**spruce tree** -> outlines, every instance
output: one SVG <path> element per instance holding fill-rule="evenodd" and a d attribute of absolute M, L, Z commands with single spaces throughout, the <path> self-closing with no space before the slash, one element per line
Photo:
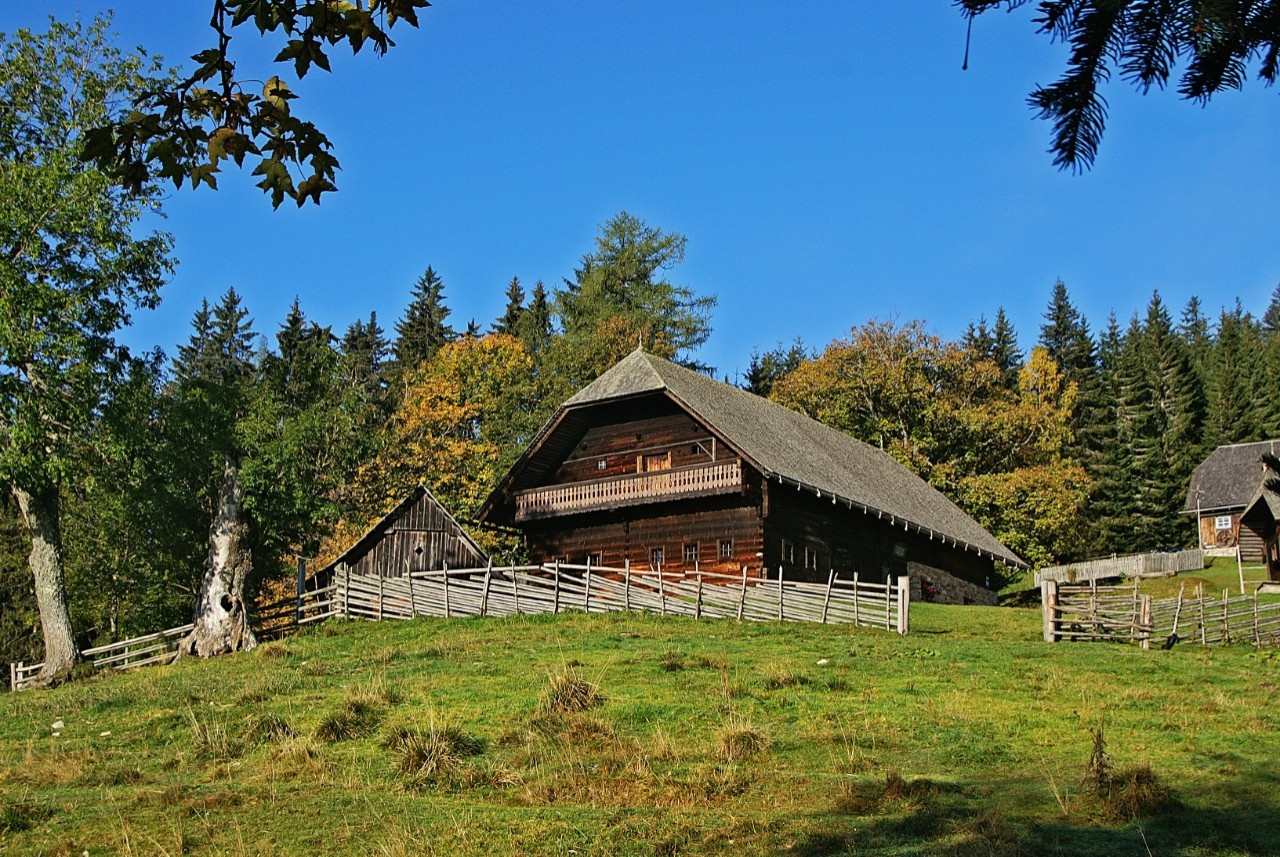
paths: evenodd
<path fill-rule="evenodd" d="M 1017 342 L 1017 334 L 1003 307 L 999 306 L 992 331 L 991 357 L 1004 373 L 1005 385 L 1011 389 L 1017 389 L 1019 374 L 1024 358 Z"/>
<path fill-rule="evenodd" d="M 1099 373 L 1097 404 L 1090 417 L 1089 433 L 1096 455 L 1092 460 L 1090 500 L 1086 509 L 1086 515 L 1097 543 L 1094 551 L 1100 555 L 1128 551 L 1131 538 L 1132 499 L 1136 495 L 1132 477 L 1132 445 L 1127 422 L 1122 432 L 1121 390 L 1125 386 L 1119 369 L 1127 357 L 1125 338 L 1113 311 L 1109 318 L 1107 327 L 1100 338 L 1098 351 Z"/>
<path fill-rule="evenodd" d="M 801 339 L 797 337 L 789 347 L 785 347 L 780 343 L 773 349 L 762 354 L 757 349 L 753 349 L 748 369 L 742 387 L 752 393 L 767 398 L 776 384 L 796 370 L 808 356 Z"/>
<path fill-rule="evenodd" d="M 540 356 L 550 343 L 552 338 L 552 328 L 551 309 L 547 292 L 542 282 L 538 281 L 532 291 L 527 309 L 521 315 L 514 332 L 523 342 L 528 352 L 535 359 L 535 365 Z"/>
<path fill-rule="evenodd" d="M 491 332 L 501 334 L 518 335 L 520 320 L 525 312 L 525 294 L 517 276 L 513 277 L 506 290 L 507 303 L 503 315 L 491 325 Z"/>
<path fill-rule="evenodd" d="M 1253 319 L 1245 314 L 1238 300 L 1233 311 L 1222 310 L 1209 357 L 1208 421 L 1206 429 L 1206 450 L 1222 445 L 1263 439 L 1261 430 L 1265 416 L 1258 407 L 1258 377 L 1261 364 L 1259 350 L 1260 342 Z"/>
<path fill-rule="evenodd" d="M 393 346 L 395 360 L 401 372 L 407 372 L 429 359 L 445 344 L 455 338 L 455 331 L 445 322 L 451 312 L 444 302 L 444 283 L 429 265 L 416 283 L 404 316 L 395 326 L 397 337 Z"/>

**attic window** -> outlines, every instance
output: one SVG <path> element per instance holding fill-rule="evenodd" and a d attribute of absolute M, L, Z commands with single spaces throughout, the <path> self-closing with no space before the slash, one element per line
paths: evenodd
<path fill-rule="evenodd" d="M 596 463 L 596 468 L 598 471 L 602 471 L 606 469 L 606 459 L 598 459 Z"/>
<path fill-rule="evenodd" d="M 1226 531 L 1232 529 L 1232 519 L 1230 515 L 1220 516 L 1215 517 L 1215 529 L 1219 531 Z"/>

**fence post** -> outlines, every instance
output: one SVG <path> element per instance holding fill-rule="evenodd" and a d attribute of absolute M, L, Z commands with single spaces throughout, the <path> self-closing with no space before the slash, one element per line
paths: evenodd
<path fill-rule="evenodd" d="M 1199 621 L 1201 641 L 1202 645 L 1207 645 L 1206 624 L 1206 619 L 1204 611 L 1204 598 L 1203 583 L 1197 583 L 1197 597 L 1199 612 Z"/>
<path fill-rule="evenodd" d="M 778 606 L 777 617 L 778 621 L 784 621 L 784 567 L 780 564 L 778 578 Z"/>
<path fill-rule="evenodd" d="M 520 609 L 517 574 L 516 567 L 512 563 L 511 568 L 513 590 L 514 610 L 515 615 L 520 615 Z"/>
<path fill-rule="evenodd" d="M 698 576 L 698 584 L 695 608 L 695 620 L 700 619 L 703 600 L 703 576 L 699 571 Z"/>
<path fill-rule="evenodd" d="M 886 603 L 885 622 L 885 627 L 886 631 L 891 629 L 892 625 L 892 617 L 891 613 L 892 605 L 892 588 L 893 578 L 886 574 L 884 598 Z"/>
<path fill-rule="evenodd" d="M 303 617 L 303 601 L 305 588 L 306 568 L 306 560 L 302 557 L 298 557 L 297 568 L 296 602 L 295 619 L 295 624 L 300 625 Z"/>
<path fill-rule="evenodd" d="M 1261 647 L 1261 641 L 1259 625 L 1258 602 L 1258 592 L 1256 588 L 1253 597 L 1253 643 L 1255 647 Z"/>
<path fill-rule="evenodd" d="M 443 563 L 443 576 L 444 615 L 446 619 L 451 618 L 451 607 L 449 593 L 449 578 L 447 561 Z"/>
<path fill-rule="evenodd" d="M 860 623 L 859 590 L 859 572 L 855 571 L 853 574 L 853 592 L 854 624 L 856 628 Z"/>
<path fill-rule="evenodd" d="M 584 612 L 590 614 L 591 577 L 591 562 L 588 555 L 586 566 L 585 578 L 584 605 Z"/>
<path fill-rule="evenodd" d="M 19 664 L 15 664 L 11 662 L 9 665 L 10 669 L 10 691 L 17 691 L 17 673 Z"/>
<path fill-rule="evenodd" d="M 1139 633 L 1140 647 L 1144 649 L 1150 649 L 1151 637 L 1153 626 L 1153 600 L 1151 595 L 1145 595 L 1140 597 L 1139 624 Z"/>
<path fill-rule="evenodd" d="M 657 566 L 657 571 L 659 579 L 660 615 L 665 616 L 666 610 L 664 580 L 662 569 L 662 564 L 660 561 Z"/>
<path fill-rule="evenodd" d="M 908 576 L 899 576 L 898 581 L 898 619 L 897 630 L 898 634 L 904 636 L 908 634 L 909 626 L 910 583 Z"/>
<path fill-rule="evenodd" d="M 342 593 L 343 615 L 348 618 L 350 617 L 350 566 L 345 563 L 343 565 L 343 586 Z"/>
<path fill-rule="evenodd" d="M 492 567 L 492 559 L 490 558 L 487 562 L 483 589 L 480 606 L 480 613 L 481 617 L 485 617 L 487 610 L 487 601 L 491 583 Z"/>
<path fill-rule="evenodd" d="M 1057 631 L 1058 593 L 1058 581 L 1050 579 L 1042 578 L 1041 585 L 1043 623 L 1043 639 L 1047 642 L 1057 642 L 1059 638 Z"/>
<path fill-rule="evenodd" d="M 744 616 L 745 601 L 747 584 L 747 569 L 746 565 L 742 565 L 742 581 L 737 613 L 737 620 L 741 621 Z"/>
<path fill-rule="evenodd" d="M 377 621 L 381 622 L 383 618 L 384 581 L 384 576 L 379 572 L 377 576 L 378 584 L 378 589 L 377 587 L 378 597 Z"/>
<path fill-rule="evenodd" d="M 1185 583 L 1180 585 L 1178 597 L 1177 599 L 1171 632 L 1171 636 L 1176 636 L 1177 634 L 1184 597 Z"/>
<path fill-rule="evenodd" d="M 1223 595 L 1223 637 L 1221 641 L 1224 644 L 1230 644 L 1229 605 L 1229 588 L 1224 588 Z"/>
<path fill-rule="evenodd" d="M 631 610 L 630 598 L 631 592 L 631 570 L 629 557 L 624 559 L 624 610 L 629 613 Z"/>
<path fill-rule="evenodd" d="M 410 605 L 410 618 L 416 618 L 416 599 L 414 591 L 413 582 L 412 571 L 406 562 L 406 578 L 408 589 Z"/>
<path fill-rule="evenodd" d="M 828 583 L 823 602 L 821 618 L 821 623 L 826 624 L 827 620 L 829 604 L 835 577 L 835 573 L 834 568 L 830 568 Z"/>
<path fill-rule="evenodd" d="M 560 562 L 557 557 L 554 564 L 554 590 L 553 613 L 557 615 L 559 611 L 560 595 Z"/>

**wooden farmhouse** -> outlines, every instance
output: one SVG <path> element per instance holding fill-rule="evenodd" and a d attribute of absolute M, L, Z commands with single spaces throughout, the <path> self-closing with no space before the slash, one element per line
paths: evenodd
<path fill-rule="evenodd" d="M 394 508 L 342 554 L 316 573 L 316 578 L 323 586 L 336 573 L 347 570 L 356 575 L 403 577 L 412 572 L 439 570 L 445 568 L 474 568 L 484 566 L 489 558 L 426 487 L 419 484 Z"/>
<path fill-rule="evenodd" d="M 1193 472 L 1183 512 L 1197 517 L 1200 548 L 1207 550 L 1219 549 L 1233 554 L 1238 545 L 1242 561 L 1261 563 L 1267 534 L 1254 515 L 1242 526 L 1244 511 L 1258 499 L 1264 468 L 1261 457 L 1263 453 L 1280 454 L 1280 441 L 1274 440 L 1217 447 Z"/>
<path fill-rule="evenodd" d="M 830 570 L 874 582 L 910 573 L 918 596 L 956 602 L 994 603 L 994 563 L 1025 567 L 1025 563 L 963 511 L 884 452 L 775 403 L 638 350 L 564 403 L 482 506 L 480 522 L 522 530 L 532 560 L 635 567 L 688 574 L 699 570 L 762 577 L 826 581 Z"/>

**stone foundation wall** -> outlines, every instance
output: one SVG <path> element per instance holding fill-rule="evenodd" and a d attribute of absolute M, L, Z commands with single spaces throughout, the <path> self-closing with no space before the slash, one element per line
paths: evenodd
<path fill-rule="evenodd" d="M 939 569 L 913 562 L 908 562 L 907 571 L 910 578 L 911 600 L 915 602 L 924 601 L 948 604 L 972 604 L 994 606 L 998 604 L 998 598 L 995 592 L 961 579 Z"/>

